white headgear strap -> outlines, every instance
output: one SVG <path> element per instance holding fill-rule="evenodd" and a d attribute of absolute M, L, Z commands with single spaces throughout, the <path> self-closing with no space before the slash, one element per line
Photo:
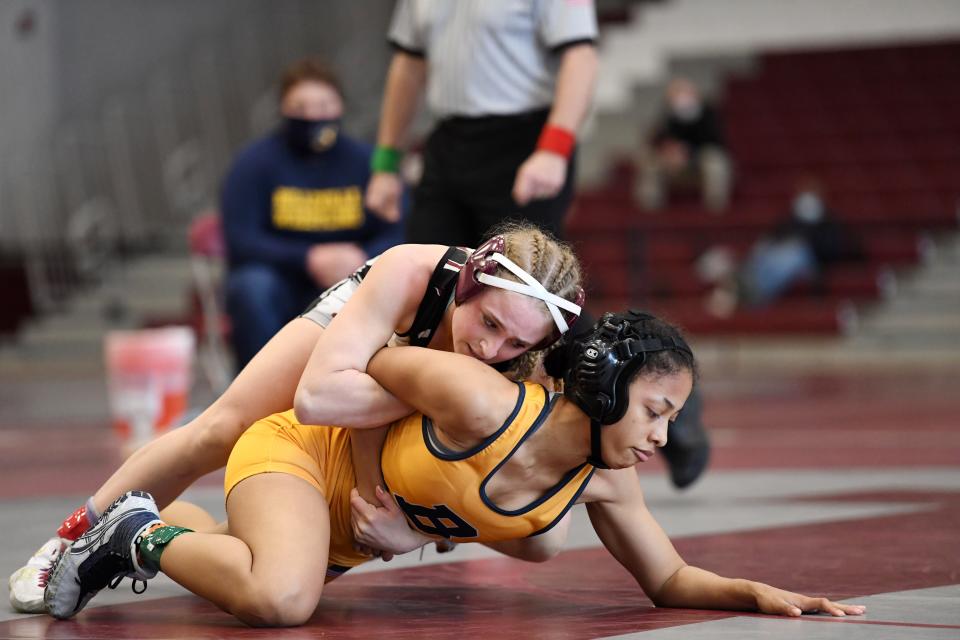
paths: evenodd
<path fill-rule="evenodd" d="M 542 284 L 505 256 L 499 253 L 493 253 L 488 257 L 507 269 L 524 282 L 520 283 L 480 272 L 476 275 L 476 279 L 483 284 L 511 291 L 543 301 L 546 305 L 561 334 L 565 333 L 570 328 L 558 308 L 562 308 L 578 316 L 581 312 L 581 307 L 572 302 L 551 293 L 544 288 Z"/>

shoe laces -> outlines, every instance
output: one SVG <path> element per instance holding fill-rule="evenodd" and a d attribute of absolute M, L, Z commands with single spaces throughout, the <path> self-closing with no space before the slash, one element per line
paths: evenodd
<path fill-rule="evenodd" d="M 114 589 L 126 574 L 126 561 L 120 554 L 110 553 L 95 564 L 87 574 L 82 579 L 82 586 L 86 589 L 94 591 L 107 587 Z"/>
<path fill-rule="evenodd" d="M 137 526 L 129 517 L 126 521 L 120 523 L 115 530 L 111 539 L 87 559 L 93 564 L 85 575 L 81 577 L 84 587 L 93 590 L 97 590 L 107 587 L 114 589 L 127 574 L 130 568 L 129 546 L 124 541 L 129 539 L 131 526 Z"/>
<path fill-rule="evenodd" d="M 147 581 L 137 578 L 132 578 L 131 583 L 131 589 L 133 593 L 139 595 L 143 593 L 147 590 Z M 109 589 L 116 589 L 119 585 L 123 578 L 128 577 L 124 574 L 119 574 L 107 585 Z M 143 584 L 142 588 L 138 590 L 137 585 L 139 583 Z"/>

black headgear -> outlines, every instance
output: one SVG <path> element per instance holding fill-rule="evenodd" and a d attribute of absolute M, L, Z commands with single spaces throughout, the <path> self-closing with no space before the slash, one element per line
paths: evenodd
<path fill-rule="evenodd" d="M 644 326 L 653 316 L 633 310 L 623 313 L 605 313 L 590 332 L 572 342 L 568 368 L 564 376 L 564 394 L 591 418 L 591 455 L 588 462 L 600 468 L 608 468 L 601 458 L 600 443 L 600 426 L 615 423 L 623 417 L 628 407 L 628 384 L 632 376 L 645 362 L 647 353 L 669 350 L 685 353 L 692 358 L 692 351 L 681 338 L 649 336 Z"/>

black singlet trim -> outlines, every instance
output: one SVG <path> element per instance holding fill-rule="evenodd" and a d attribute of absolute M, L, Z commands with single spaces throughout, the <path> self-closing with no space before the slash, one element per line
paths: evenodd
<path fill-rule="evenodd" d="M 589 473 L 570 501 L 552 522 L 539 530 L 532 533 L 527 537 L 534 537 L 546 533 L 559 523 L 564 516 L 576 503 L 583 491 L 584 491 L 596 470 L 594 467 Z M 587 464 L 584 464 L 577 468 L 578 472 Z"/>
<path fill-rule="evenodd" d="M 302 316 L 308 313 L 335 290 L 350 279 L 360 285 L 373 265 L 368 260 L 352 274 L 324 290 L 318 297 L 311 301 L 300 315 Z"/>
<path fill-rule="evenodd" d="M 437 264 L 430 278 L 410 328 L 405 332 L 395 334 L 401 338 L 409 338 L 409 346 L 428 346 L 440 323 L 455 293 L 459 274 L 469 255 L 466 251 L 458 247 L 449 247 Z M 457 266 L 456 270 L 447 267 Z"/>
<path fill-rule="evenodd" d="M 457 461 L 466 459 L 478 453 L 487 447 L 500 437 L 505 430 L 512 424 L 524 402 L 525 394 L 525 386 L 519 382 L 515 382 L 519 390 L 518 399 L 512 412 L 499 429 L 474 447 L 466 451 L 456 451 L 442 445 L 436 437 L 434 427 L 431 419 L 424 415 L 422 419 L 422 434 L 425 446 L 431 454 L 442 460 L 449 461 Z"/>
<path fill-rule="evenodd" d="M 523 515 L 539 506 L 551 498 L 568 484 L 586 464 L 582 464 L 570 470 L 552 487 L 541 496 L 526 506 L 515 510 L 505 510 L 496 505 L 488 496 L 486 492 L 486 487 L 488 483 L 496 473 L 506 462 L 510 460 L 522 444 L 540 428 L 562 394 L 556 394 L 546 402 L 542 411 L 535 421 L 514 447 L 481 482 L 479 492 L 482 501 L 494 512 L 506 516 L 516 516 Z M 543 393 L 548 394 L 547 390 L 543 387 Z"/>
<path fill-rule="evenodd" d="M 351 567 L 344 566 L 331 563 L 327 565 L 327 570 L 335 572 L 339 574 L 342 574 L 350 570 Z"/>

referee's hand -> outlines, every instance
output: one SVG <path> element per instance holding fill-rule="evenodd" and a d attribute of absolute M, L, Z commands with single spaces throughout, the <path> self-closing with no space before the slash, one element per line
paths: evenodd
<path fill-rule="evenodd" d="M 537 150 L 519 167 L 512 192 L 514 200 L 521 206 L 528 204 L 531 200 L 553 198 L 559 193 L 566 179 L 567 165 L 567 159 L 560 155 L 549 151 Z"/>
<path fill-rule="evenodd" d="M 365 197 L 365 205 L 368 210 L 387 222 L 397 222 L 400 218 L 400 201 L 402 193 L 402 183 L 399 175 L 395 173 L 383 172 L 374 172 L 369 181 Z"/>

